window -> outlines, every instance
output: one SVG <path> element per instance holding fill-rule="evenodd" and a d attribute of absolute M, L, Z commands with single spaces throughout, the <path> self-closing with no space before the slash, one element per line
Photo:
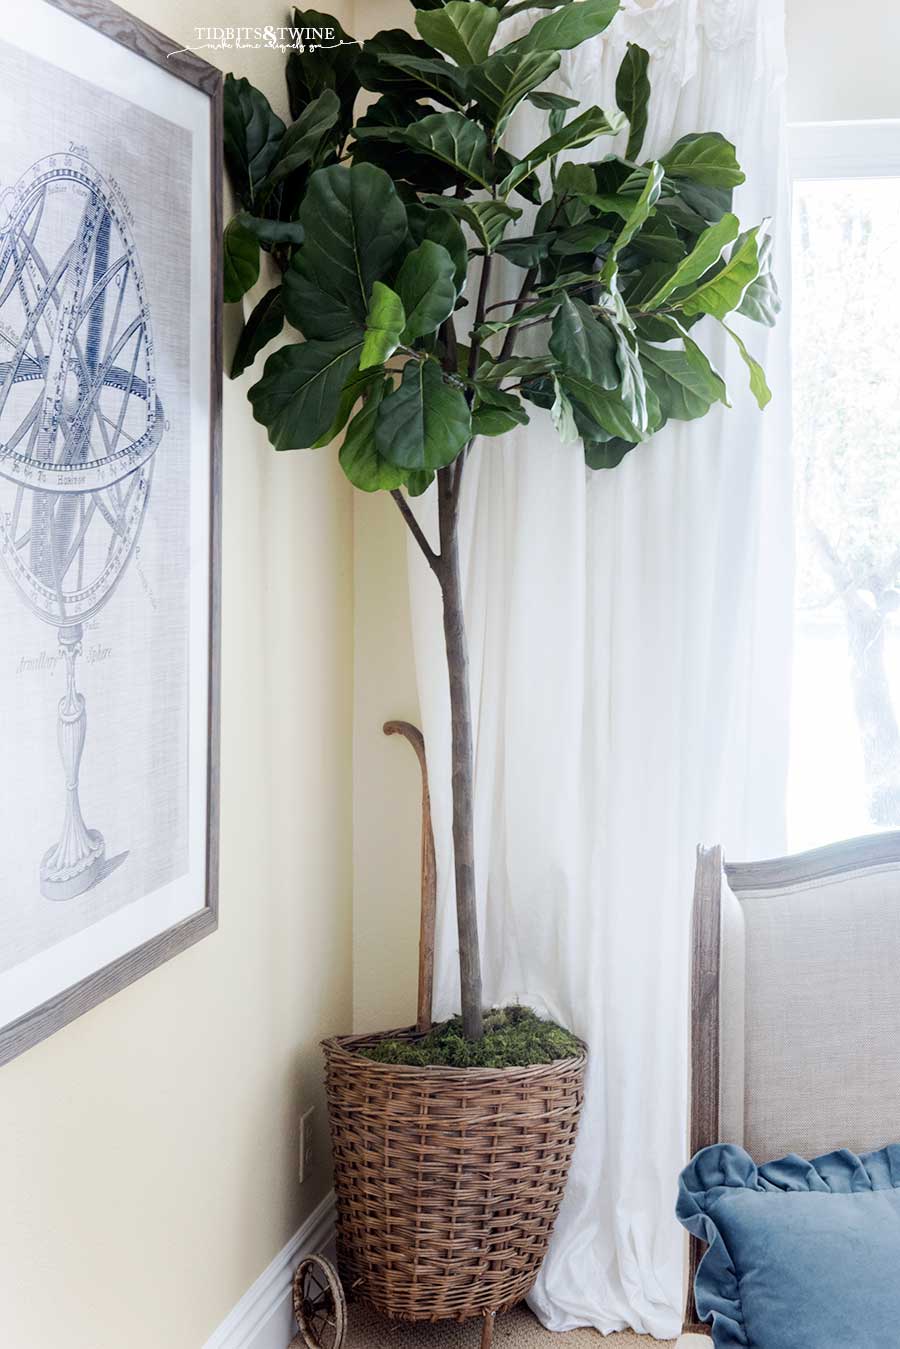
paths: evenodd
<path fill-rule="evenodd" d="M 789 820 L 790 847 L 796 850 L 860 833 L 900 827 L 900 349 L 900 122 L 804 126 L 793 128 L 793 311 L 792 324 L 797 552 L 796 624 Z"/>

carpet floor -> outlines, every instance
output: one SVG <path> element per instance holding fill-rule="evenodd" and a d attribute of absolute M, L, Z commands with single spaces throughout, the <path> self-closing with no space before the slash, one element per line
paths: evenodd
<path fill-rule="evenodd" d="M 474 1321 L 411 1325 L 388 1321 L 373 1310 L 359 1303 L 351 1304 L 347 1349 L 480 1349 L 480 1324 Z M 526 1308 L 521 1307 L 497 1319 L 494 1336 L 494 1349 L 656 1349 L 662 1342 L 628 1332 L 604 1337 L 594 1330 L 586 1329 L 559 1334 L 546 1331 Z"/>

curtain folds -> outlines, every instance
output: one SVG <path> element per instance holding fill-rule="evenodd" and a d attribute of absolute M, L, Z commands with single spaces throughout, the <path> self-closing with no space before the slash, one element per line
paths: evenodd
<path fill-rule="evenodd" d="M 721 840 L 733 856 L 774 855 L 783 850 L 792 587 L 792 528 L 786 313 L 774 335 L 748 324 L 743 335 L 767 368 L 776 398 L 762 415 L 746 392 L 746 370 L 724 343 L 709 347 L 732 392 L 733 410 L 717 408 L 703 422 L 671 425 L 612 472 L 586 471 L 578 446 L 560 446 L 548 415 L 534 408 L 528 428 L 475 446 L 464 478 L 461 537 L 475 727 L 477 866 L 486 999 L 494 1005 L 521 999 L 582 1034 L 591 1050 L 587 1104 L 563 1210 L 531 1304 L 553 1330 L 590 1324 L 605 1332 L 626 1327 L 668 1338 L 679 1329 L 684 1246 L 672 1212 L 686 1138 L 688 945 L 694 847 Z M 773 215 L 779 262 L 787 261 L 789 207 L 783 155 L 783 0 L 627 0 L 609 32 L 566 61 L 558 84 L 587 103 L 612 106 L 616 70 L 629 40 L 649 48 L 654 94 L 645 152 L 651 156 L 692 130 L 720 130 L 735 142 L 749 181 L 737 194 L 736 209 L 745 225 Z M 410 570 L 418 683 L 429 759 L 439 875 L 436 1013 L 446 1016 L 459 1006 L 450 831 L 449 709 L 438 600 L 433 579 L 412 544 Z M 544 133 L 539 114 L 529 108 L 513 133 L 519 153 Z M 435 503 L 426 496 L 419 505 L 426 526 Z M 509 294 L 517 279 L 512 268 L 497 293 Z"/>

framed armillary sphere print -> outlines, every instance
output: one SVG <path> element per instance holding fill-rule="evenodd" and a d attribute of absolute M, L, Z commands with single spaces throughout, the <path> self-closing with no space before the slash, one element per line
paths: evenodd
<path fill-rule="evenodd" d="M 214 929 L 217 921 L 218 644 L 219 638 L 221 74 L 105 0 L 32 0 L 0 37 L 0 719 L 0 1064 Z"/>

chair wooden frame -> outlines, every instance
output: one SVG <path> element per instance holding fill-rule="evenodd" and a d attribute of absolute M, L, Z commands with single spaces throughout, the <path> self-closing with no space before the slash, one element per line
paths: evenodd
<path fill-rule="evenodd" d="M 900 830 L 857 838 L 786 857 L 751 863 L 723 864 L 722 847 L 698 848 L 692 919 L 690 1118 L 690 1155 L 720 1140 L 720 1045 L 721 907 L 723 870 L 733 893 L 776 891 L 797 884 L 822 881 L 870 869 L 894 865 L 900 867 Z M 691 1236 L 689 1248 L 688 1280 L 683 1333 L 710 1336 L 710 1327 L 698 1322 L 694 1298 L 694 1280 L 704 1244 Z"/>

